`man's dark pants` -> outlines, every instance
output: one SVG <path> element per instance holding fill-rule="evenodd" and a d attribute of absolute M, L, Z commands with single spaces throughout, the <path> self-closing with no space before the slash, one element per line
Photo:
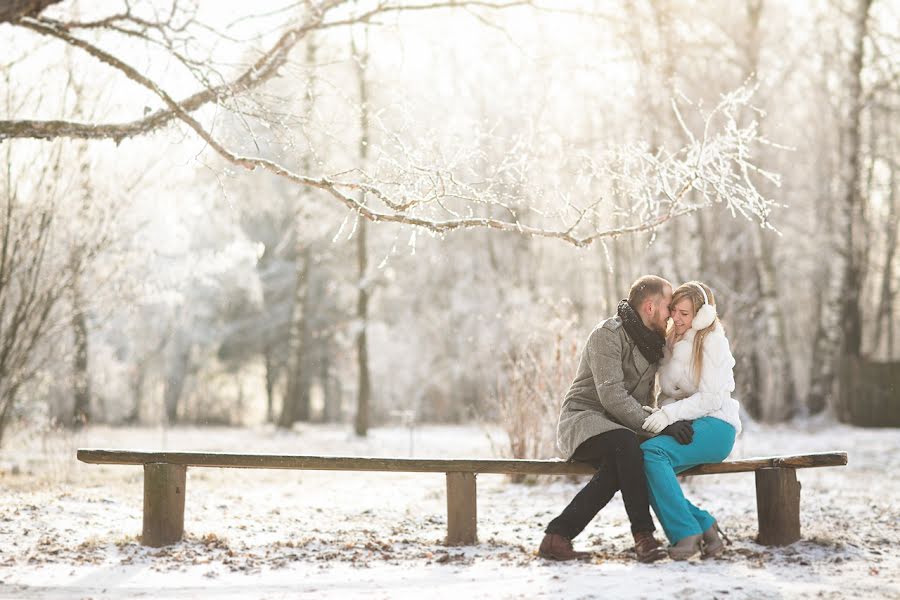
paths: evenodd
<path fill-rule="evenodd" d="M 637 435 L 629 429 L 616 429 L 589 438 L 577 447 L 572 459 L 590 464 L 598 471 L 557 518 L 551 521 L 544 532 L 559 534 L 569 539 L 575 538 L 611 499 L 621 489 L 626 511 L 631 522 L 632 533 L 653 532 L 655 528 L 650 513 L 648 490 L 644 470 L 643 455 Z"/>

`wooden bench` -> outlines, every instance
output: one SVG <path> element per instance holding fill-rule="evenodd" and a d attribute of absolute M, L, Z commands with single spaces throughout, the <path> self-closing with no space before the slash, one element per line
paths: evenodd
<path fill-rule="evenodd" d="M 178 542 L 183 536 L 187 467 L 250 468 L 345 471 L 421 472 L 446 473 L 448 515 L 446 545 L 471 545 L 477 542 L 476 474 L 527 474 L 544 475 L 593 474 L 596 470 L 584 463 L 544 460 L 490 459 L 483 460 L 378 458 L 189 452 L 159 452 L 93 449 L 78 449 L 77 458 L 85 463 L 144 465 L 143 545 L 158 547 Z M 681 474 L 690 475 L 755 472 L 759 530 L 757 541 L 765 545 L 787 545 L 800 539 L 799 499 L 800 489 L 795 470 L 802 468 L 846 465 L 848 460 L 845 451 L 802 455 L 754 458 L 697 466 Z"/>

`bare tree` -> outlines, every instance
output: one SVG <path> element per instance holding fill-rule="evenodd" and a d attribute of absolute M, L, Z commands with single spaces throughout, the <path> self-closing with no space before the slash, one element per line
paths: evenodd
<path fill-rule="evenodd" d="M 15 159 L 12 144 L 6 144 L 1 180 L 3 201 L 0 217 L 0 443 L 4 432 L 15 412 L 20 392 L 35 376 L 52 354 L 53 347 L 48 347 L 48 337 L 78 319 L 77 310 L 65 302 L 68 294 L 77 293 L 75 285 L 103 246 L 102 236 L 80 247 L 80 252 L 70 254 L 61 250 L 56 242 L 60 236 L 60 228 L 73 213 L 60 209 L 67 183 L 57 175 L 66 155 L 58 143 L 46 159 L 27 164 Z M 76 361 L 85 357 L 78 355 Z"/>
<path fill-rule="evenodd" d="M 843 291 L 840 305 L 843 334 L 842 355 L 858 356 L 861 350 L 862 338 L 862 309 L 860 303 L 860 296 L 867 268 L 867 228 L 862 176 L 863 166 L 861 129 L 863 124 L 863 106 L 862 73 L 864 65 L 864 42 L 867 36 L 869 15 L 873 0 L 859 0 L 856 13 L 849 77 L 847 127 L 847 142 L 848 153 L 845 171 L 841 174 L 845 186 L 842 211 L 845 229 Z"/>
<path fill-rule="evenodd" d="M 358 292 L 356 317 L 357 321 L 356 344 L 358 370 L 357 405 L 354 427 L 357 436 L 366 436 L 368 432 L 371 391 L 370 372 L 369 368 L 367 330 L 369 296 L 371 291 L 371 281 L 368 273 L 367 222 L 364 220 L 358 224 L 357 243 Z M 355 39 L 351 37 L 352 55 L 355 62 L 359 93 L 360 120 L 359 163 L 362 169 L 366 168 L 370 143 L 369 114 L 369 93 L 367 81 L 368 41 L 366 36 L 365 46 L 361 50 L 357 47 Z M 365 191 L 361 191 L 360 204 L 365 204 Z M 365 27 L 364 32 L 369 32 Z"/>
<path fill-rule="evenodd" d="M 837 357 L 859 356 L 862 337 L 862 321 L 860 301 L 861 288 L 866 268 L 865 262 L 864 205 L 861 186 L 862 117 L 863 113 L 862 72 L 864 64 L 864 44 L 867 34 L 871 0 L 860 0 L 853 14 L 853 37 L 847 68 L 846 110 L 842 126 L 843 155 L 839 177 L 842 190 L 839 220 L 844 229 L 837 227 L 835 245 L 841 265 L 841 274 L 831 279 L 832 283 L 822 304 L 822 322 L 814 342 L 812 376 L 806 405 L 813 414 L 824 409 L 834 384 Z"/>
<path fill-rule="evenodd" d="M 894 261 L 900 239 L 898 239 L 898 224 L 900 224 L 900 207 L 898 207 L 898 190 L 897 165 L 891 164 L 890 169 L 887 213 L 884 225 L 885 251 L 884 261 L 881 276 L 881 281 L 872 346 L 875 353 L 880 349 L 882 338 L 886 339 L 886 346 L 885 355 L 888 360 L 894 360 L 894 302 L 897 291 L 894 285 Z"/>
<path fill-rule="evenodd" d="M 760 400 L 759 416 L 768 421 L 781 421 L 797 411 L 792 354 L 787 342 L 786 321 L 784 310 L 784 299 L 779 292 L 779 273 L 776 258 L 776 238 L 771 231 L 754 228 L 752 232 L 756 286 L 758 297 L 756 301 L 757 309 L 761 314 L 761 326 L 755 336 L 756 361 L 760 366 L 760 378 L 756 380 L 755 388 Z M 743 49 L 743 57 L 749 69 L 745 76 L 750 78 L 761 71 L 760 55 L 762 44 L 761 22 L 765 5 L 764 0 L 747 0 L 746 7 L 748 34 Z M 768 182 L 762 181 L 760 185 L 765 187 Z"/>
<path fill-rule="evenodd" d="M 297 421 L 308 421 L 310 416 L 310 389 L 311 375 L 309 367 L 304 358 L 310 353 L 309 316 L 309 281 L 313 264 L 311 243 L 303 234 L 301 221 L 303 216 L 298 212 L 292 222 L 295 243 L 294 252 L 296 279 L 289 331 L 289 344 L 288 381 L 279 422 L 280 427 L 289 428 Z M 317 47 L 313 34 L 308 34 L 305 43 L 305 64 L 309 79 L 305 83 L 303 98 L 303 111 L 308 119 L 315 108 L 315 60 Z M 304 152 L 302 159 L 302 168 L 307 172 L 311 164 L 311 152 Z M 309 195 L 309 190 L 303 190 L 305 195 Z"/>

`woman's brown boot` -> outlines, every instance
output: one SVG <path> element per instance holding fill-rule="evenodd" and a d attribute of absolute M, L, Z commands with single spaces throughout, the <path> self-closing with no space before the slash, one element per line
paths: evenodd
<path fill-rule="evenodd" d="M 666 552 L 655 538 L 652 532 L 633 532 L 633 536 L 635 543 L 635 550 L 638 561 L 644 563 L 651 563 L 662 559 L 666 557 Z"/>
<path fill-rule="evenodd" d="M 724 552 L 725 546 L 719 535 L 721 531 L 717 523 L 715 521 L 702 535 L 703 542 L 702 559 L 714 558 L 720 555 Z"/>
<path fill-rule="evenodd" d="M 687 560 L 701 552 L 701 544 L 702 534 L 696 534 L 684 538 L 680 540 L 674 545 L 669 547 L 669 556 L 674 560 Z"/>

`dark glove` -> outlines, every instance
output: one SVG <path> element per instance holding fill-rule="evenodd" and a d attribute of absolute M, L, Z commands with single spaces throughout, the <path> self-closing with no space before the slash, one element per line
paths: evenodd
<path fill-rule="evenodd" d="M 675 438 L 678 443 L 684 445 L 690 444 L 692 441 L 694 432 L 691 422 L 687 421 L 677 421 L 664 428 L 660 433 L 660 435 L 667 435 Z"/>

